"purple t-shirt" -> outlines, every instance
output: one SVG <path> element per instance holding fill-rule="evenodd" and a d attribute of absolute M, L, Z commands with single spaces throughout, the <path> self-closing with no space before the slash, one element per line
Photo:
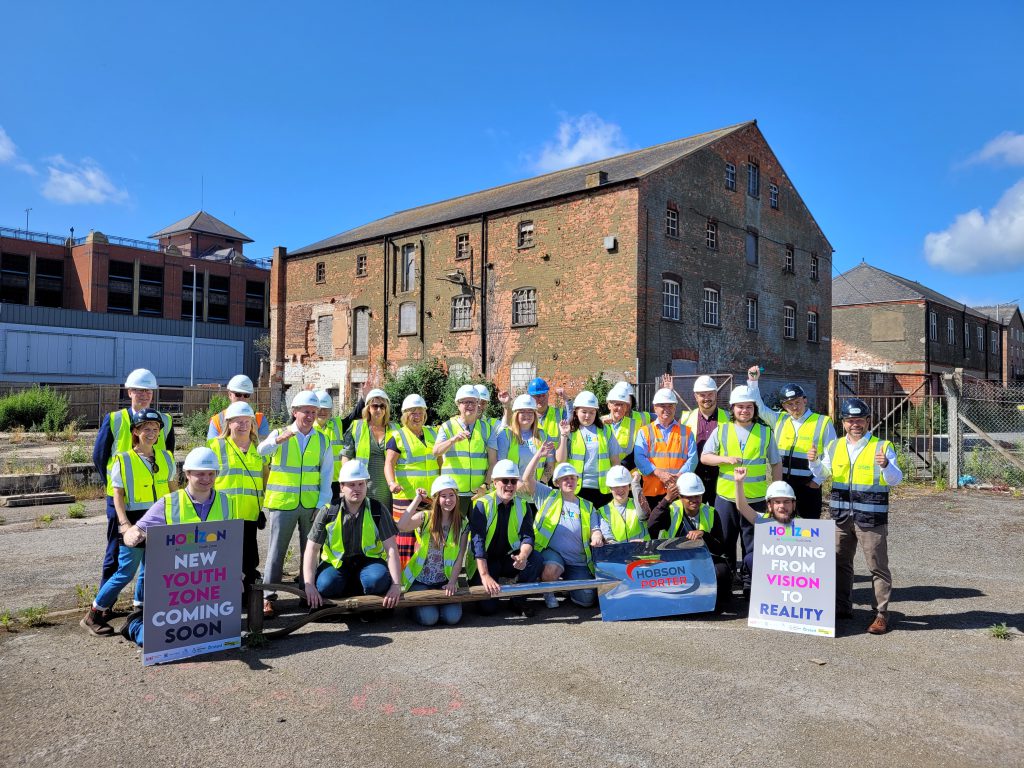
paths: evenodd
<path fill-rule="evenodd" d="M 166 525 L 165 506 L 164 500 L 166 496 L 156 501 L 135 525 L 143 532 L 150 526 Z M 196 502 L 186 490 L 200 520 L 205 522 L 211 510 L 215 494 L 211 492 L 209 498 L 204 502 Z"/>

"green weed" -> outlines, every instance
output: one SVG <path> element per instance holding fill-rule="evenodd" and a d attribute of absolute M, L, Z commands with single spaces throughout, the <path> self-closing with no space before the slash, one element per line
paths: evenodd
<path fill-rule="evenodd" d="M 80 519 L 85 517 L 85 505 L 80 502 L 75 502 L 68 507 L 68 519 Z"/>
<path fill-rule="evenodd" d="M 990 636 L 995 639 L 1004 640 L 1008 640 L 1012 639 L 1012 632 L 1005 622 L 993 625 L 987 630 Z"/>
<path fill-rule="evenodd" d="M 11 632 L 15 631 L 15 618 L 10 610 L 0 611 L 0 624 L 6 631 Z"/>
<path fill-rule="evenodd" d="M 87 608 L 91 606 L 94 600 L 98 590 L 97 585 L 83 584 L 75 584 L 76 602 L 77 608 Z"/>
<path fill-rule="evenodd" d="M 45 618 L 45 607 L 41 606 L 33 606 L 21 610 L 18 615 L 19 623 L 26 627 L 34 627 L 46 625 Z"/>

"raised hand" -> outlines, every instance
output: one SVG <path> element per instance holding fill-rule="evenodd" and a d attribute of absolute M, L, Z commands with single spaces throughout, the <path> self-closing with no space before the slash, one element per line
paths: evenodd
<path fill-rule="evenodd" d="M 734 480 L 737 482 L 742 482 L 746 477 L 748 472 L 747 467 L 741 466 L 736 468 L 733 472 Z"/>
<path fill-rule="evenodd" d="M 818 457 L 816 445 L 812 444 L 808 452 L 807 457 L 808 461 L 812 462 L 816 461 Z"/>
<path fill-rule="evenodd" d="M 661 388 L 669 389 L 673 389 L 673 378 L 670 373 L 666 373 L 661 376 L 660 380 L 660 384 Z"/>
<path fill-rule="evenodd" d="M 497 395 L 497 398 L 500 404 L 504 406 L 509 404 L 511 401 L 511 397 L 510 393 L 506 390 L 500 390 Z"/>
<path fill-rule="evenodd" d="M 562 437 L 568 437 L 571 432 L 571 428 L 570 421 L 566 420 L 561 420 L 559 423 L 559 432 Z"/>
<path fill-rule="evenodd" d="M 761 371 L 759 365 L 753 365 L 747 370 L 747 375 L 749 380 L 756 380 L 759 378 Z"/>
<path fill-rule="evenodd" d="M 886 456 L 884 444 L 880 441 L 878 449 L 876 454 L 875 461 L 878 466 L 882 468 L 887 467 L 889 462 Z"/>

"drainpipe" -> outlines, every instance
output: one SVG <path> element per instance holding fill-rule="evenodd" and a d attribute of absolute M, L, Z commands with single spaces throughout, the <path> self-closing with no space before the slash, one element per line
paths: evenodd
<path fill-rule="evenodd" d="M 390 249 L 391 241 L 389 237 L 385 236 L 383 242 L 384 269 L 383 274 L 384 277 L 383 284 L 383 366 L 386 371 L 388 358 L 388 326 L 389 314 L 388 285 L 390 257 Z"/>
<path fill-rule="evenodd" d="M 487 303 L 488 281 L 488 217 L 484 213 L 481 217 L 481 277 L 480 281 L 481 291 L 481 374 L 486 376 L 488 363 L 487 354 Z"/>

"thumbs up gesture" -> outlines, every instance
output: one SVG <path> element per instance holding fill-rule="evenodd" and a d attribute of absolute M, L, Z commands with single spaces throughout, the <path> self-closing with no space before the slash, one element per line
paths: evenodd
<path fill-rule="evenodd" d="M 818 459 L 817 449 L 816 445 L 812 444 L 808 452 L 807 456 L 808 462 L 814 462 Z"/>
<path fill-rule="evenodd" d="M 886 455 L 884 444 L 880 442 L 878 448 L 875 459 L 876 464 L 883 469 L 888 466 L 889 462 Z"/>

